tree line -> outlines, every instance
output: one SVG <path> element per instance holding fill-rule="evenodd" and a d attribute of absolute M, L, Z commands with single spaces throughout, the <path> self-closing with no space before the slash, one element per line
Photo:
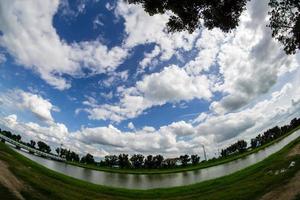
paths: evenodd
<path fill-rule="evenodd" d="M 276 126 L 272 128 L 269 129 L 263 133 L 258 135 L 250 140 L 250 148 L 253 149 L 268 143 L 288 133 L 299 126 L 300 126 L 300 118 L 296 118 L 292 119 L 289 125 L 285 125 L 281 127 Z M 240 140 L 235 143 L 231 145 L 226 148 L 221 150 L 221 157 L 225 157 L 236 153 L 241 153 L 247 150 L 247 142 L 243 140 Z"/>
<path fill-rule="evenodd" d="M 197 165 L 200 161 L 200 156 L 195 154 L 196 155 L 182 155 L 176 158 L 165 158 L 161 155 L 151 155 L 145 156 L 141 154 L 135 154 L 130 157 L 128 154 L 121 154 L 117 155 L 109 155 L 105 156 L 104 160 L 99 161 L 99 166 L 108 167 L 129 168 L 133 168 L 137 169 L 142 168 L 151 169 L 166 168 L 170 168 L 178 166 Z"/>

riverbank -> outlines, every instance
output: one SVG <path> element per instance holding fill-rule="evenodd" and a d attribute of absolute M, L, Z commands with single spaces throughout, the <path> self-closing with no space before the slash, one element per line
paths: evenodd
<path fill-rule="evenodd" d="M 15 196 L 16 192 L 20 194 L 21 198 L 28 199 L 124 199 L 217 199 L 239 199 L 244 200 L 253 199 L 257 199 L 270 192 L 282 186 L 287 185 L 300 170 L 300 152 L 292 153 L 300 142 L 299 138 L 285 147 L 279 152 L 274 154 L 263 161 L 245 169 L 230 175 L 224 177 L 187 186 L 163 189 L 143 190 L 132 190 L 113 188 L 97 185 L 78 180 L 55 172 L 44 167 L 30 160 L 11 149 L 0 142 L 0 158 L 2 166 L 6 166 L 9 176 L 5 179 L 7 183 L 0 181 L 0 196 L 6 199 L 11 199 Z M 15 186 L 17 184 L 8 184 L 15 180 L 19 181 L 19 187 Z M 293 167 L 289 167 L 293 161 L 295 163 Z M 295 194 L 300 194 L 297 190 Z M 9 185 L 14 186 L 10 189 Z"/>
<path fill-rule="evenodd" d="M 127 174 L 160 174 L 177 173 L 196 170 L 202 169 L 215 166 L 218 165 L 227 163 L 244 157 L 257 152 L 270 146 L 278 142 L 296 131 L 300 129 L 300 127 L 297 127 L 288 133 L 266 144 L 259 147 L 242 153 L 229 156 L 224 158 L 220 158 L 213 160 L 205 161 L 207 162 L 202 162 L 196 165 L 180 166 L 172 168 L 150 169 L 129 169 L 113 168 L 103 167 L 92 165 L 83 164 L 74 162 L 66 162 L 69 164 L 76 166 L 94 170 L 114 173 Z"/>

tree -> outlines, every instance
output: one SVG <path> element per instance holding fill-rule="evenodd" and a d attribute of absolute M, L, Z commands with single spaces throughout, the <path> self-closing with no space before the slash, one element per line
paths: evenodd
<path fill-rule="evenodd" d="M 245 8 L 247 0 L 225 0 L 221 1 L 211 0 L 127 0 L 128 3 L 135 4 L 141 4 L 146 12 L 150 14 L 150 15 L 161 14 L 168 12 L 172 12 L 167 23 L 167 28 L 170 32 L 181 31 L 186 30 L 191 33 L 193 32 L 201 26 L 200 19 L 202 19 L 204 26 L 210 29 L 217 27 L 226 32 L 227 32 L 234 28 L 238 25 L 240 15 Z"/>
<path fill-rule="evenodd" d="M 237 150 L 240 152 L 244 152 L 246 150 L 247 146 L 247 142 L 243 140 L 239 140 L 236 144 L 237 144 Z"/>
<path fill-rule="evenodd" d="M 199 156 L 195 154 L 196 155 L 191 155 L 191 161 L 193 165 L 198 164 L 200 160 L 200 156 Z"/>
<path fill-rule="evenodd" d="M 58 156 L 60 155 L 60 148 L 56 148 L 55 150 Z"/>
<path fill-rule="evenodd" d="M 74 162 L 79 162 L 80 158 L 79 160 L 79 155 L 72 151 L 71 154 L 71 160 Z"/>
<path fill-rule="evenodd" d="M 20 142 L 21 140 L 21 136 L 19 135 L 16 136 L 16 141 Z"/>
<path fill-rule="evenodd" d="M 81 163 L 90 164 L 95 164 L 95 161 L 93 155 L 92 155 L 88 153 L 87 152 L 86 156 L 83 156 L 80 161 Z"/>
<path fill-rule="evenodd" d="M 88 153 L 86 156 L 86 163 L 89 164 L 94 164 L 95 162 L 93 155 L 92 155 Z"/>
<path fill-rule="evenodd" d="M 118 157 L 115 155 L 108 155 L 106 156 L 105 157 L 105 166 L 107 166 L 111 167 L 117 165 L 118 165 Z"/>
<path fill-rule="evenodd" d="M 145 168 L 153 168 L 155 164 L 153 158 L 153 156 L 152 155 L 148 155 L 145 159 L 144 164 Z"/>
<path fill-rule="evenodd" d="M 118 158 L 118 163 L 120 168 L 130 168 L 131 165 L 128 157 L 128 154 L 120 154 Z"/>
<path fill-rule="evenodd" d="M 36 142 L 32 140 L 30 140 L 30 147 L 35 148 Z"/>
<path fill-rule="evenodd" d="M 203 21 L 203 25 L 209 29 L 218 28 L 225 32 L 228 32 L 238 26 L 240 16 L 246 7 L 246 3 L 250 0 L 173 0 L 125 0 L 129 3 L 134 4 L 141 4 L 146 12 L 150 15 L 161 14 L 172 11 L 167 24 L 167 29 L 171 32 L 184 31 L 186 30 L 190 33 L 201 27 L 201 21 Z M 269 5 L 271 9 L 269 13 L 270 17 L 270 22 L 269 26 L 272 31 L 272 36 L 284 45 L 284 49 L 287 54 L 293 54 L 300 49 L 300 17 L 299 13 L 300 9 L 300 0 L 270 0 Z"/>
<path fill-rule="evenodd" d="M 190 160 L 189 155 L 183 155 L 179 157 L 182 164 L 182 166 L 186 166 L 191 159 Z"/>
<path fill-rule="evenodd" d="M 272 36 L 282 43 L 284 45 L 284 49 L 287 54 L 292 54 L 296 53 L 296 49 L 300 49 L 300 17 L 299 13 L 300 9 L 300 0 L 270 0 L 269 5 L 271 7 L 271 11 L 269 12 L 270 16 L 270 24 L 269 26 L 272 30 Z"/>
<path fill-rule="evenodd" d="M 41 141 L 38 141 L 37 146 L 38 144 L 38 148 L 41 152 L 42 151 L 46 153 L 50 153 L 51 151 L 50 145 L 49 147 L 46 143 L 45 143 Z"/>
<path fill-rule="evenodd" d="M 12 139 L 12 133 L 9 131 L 2 131 L 2 134 L 6 136 L 7 137 Z"/>
<path fill-rule="evenodd" d="M 141 168 L 143 166 L 144 162 L 144 156 L 140 154 L 134 154 L 130 159 L 131 162 L 133 167 L 136 168 Z"/>
<path fill-rule="evenodd" d="M 160 168 L 161 167 L 164 160 L 163 156 L 161 155 L 157 155 L 153 157 L 153 162 L 154 166 L 153 164 L 154 168 Z"/>
<path fill-rule="evenodd" d="M 11 139 L 16 140 L 14 141 L 20 142 L 21 140 L 21 136 L 20 135 L 16 135 L 12 134 L 11 137 Z"/>

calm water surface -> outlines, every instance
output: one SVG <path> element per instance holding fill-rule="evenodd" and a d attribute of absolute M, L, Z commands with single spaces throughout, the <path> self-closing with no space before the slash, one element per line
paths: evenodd
<path fill-rule="evenodd" d="M 224 164 L 208 168 L 185 172 L 168 174 L 137 175 L 133 174 L 123 174 L 104 172 L 78 167 L 59 162 L 38 157 L 22 151 L 17 151 L 19 152 L 28 158 L 48 168 L 60 173 L 79 179 L 93 183 L 107 186 L 134 189 L 147 189 L 167 187 L 182 186 L 196 183 L 230 174 L 254 164 L 262 160 L 281 149 L 290 142 L 300 136 L 300 130 L 290 135 L 269 147 L 258 152 L 237 160 Z"/>

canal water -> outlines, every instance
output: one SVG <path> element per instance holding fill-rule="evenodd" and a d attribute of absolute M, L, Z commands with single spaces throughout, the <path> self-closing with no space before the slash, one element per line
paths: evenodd
<path fill-rule="evenodd" d="M 282 140 L 264 149 L 240 159 L 220 165 L 203 169 L 185 172 L 166 174 L 151 174 L 147 175 L 129 174 L 124 174 L 105 172 L 82 168 L 51 160 L 45 159 L 22 151 L 16 150 L 23 155 L 32 160 L 48 168 L 60 173 L 79 179 L 93 183 L 107 186 L 132 189 L 148 189 L 170 187 L 181 186 L 198 183 L 204 181 L 228 175 L 261 161 L 272 154 L 278 151 L 295 139 L 300 136 L 300 130 L 286 137 Z"/>

